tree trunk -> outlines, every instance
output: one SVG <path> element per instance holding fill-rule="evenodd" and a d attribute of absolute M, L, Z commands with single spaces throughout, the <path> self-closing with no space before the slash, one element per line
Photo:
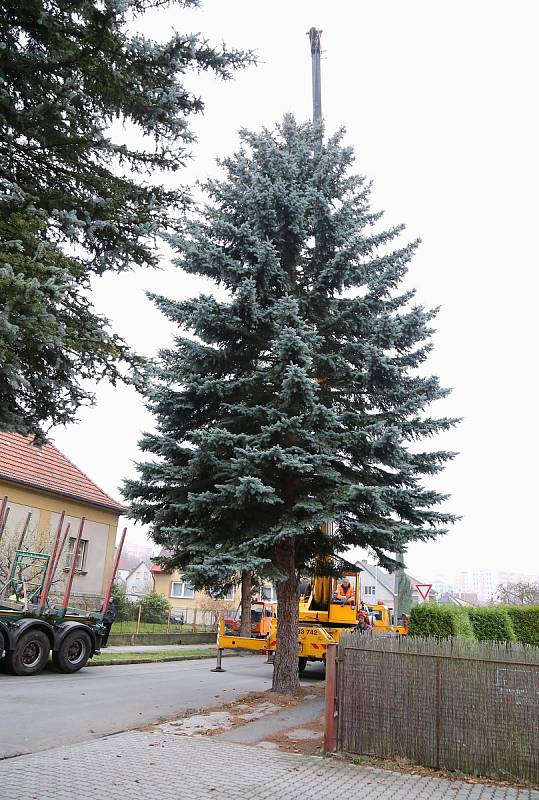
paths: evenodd
<path fill-rule="evenodd" d="M 252 583 L 252 577 L 250 571 L 243 571 L 241 575 L 241 613 L 240 636 L 243 637 L 251 637 L 251 605 L 252 599 L 251 595 Z"/>
<path fill-rule="evenodd" d="M 276 583 L 277 597 L 277 638 L 273 677 L 272 691 L 287 694 L 296 694 L 299 689 L 298 621 L 299 607 L 299 590 L 295 567 L 295 544 L 294 539 L 290 538 L 279 544 L 277 550 L 277 559 L 280 567 L 288 576 L 286 580 Z"/>

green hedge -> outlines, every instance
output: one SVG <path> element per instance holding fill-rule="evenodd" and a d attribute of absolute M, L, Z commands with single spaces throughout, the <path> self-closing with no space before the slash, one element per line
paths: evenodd
<path fill-rule="evenodd" d="M 539 646 L 539 605 L 529 606 L 513 606 L 459 607 L 429 603 L 423 603 L 413 607 L 410 616 L 409 631 L 411 635 L 441 638 L 458 637 L 483 641 L 499 641 L 516 642 Z"/>
<path fill-rule="evenodd" d="M 512 622 L 517 641 L 521 643 L 539 646 L 539 605 L 532 605 L 528 606 L 508 606 L 504 607 Z"/>
<path fill-rule="evenodd" d="M 466 609 L 448 605 L 439 605 L 432 603 L 423 603 L 412 607 L 409 624 L 409 634 L 417 636 L 442 638 L 458 637 L 472 640 L 476 639 L 472 624 Z"/>
<path fill-rule="evenodd" d="M 485 607 L 472 607 L 467 610 L 476 638 L 481 641 L 516 642 L 517 639 L 511 618 L 507 610 L 500 606 L 489 606 Z"/>

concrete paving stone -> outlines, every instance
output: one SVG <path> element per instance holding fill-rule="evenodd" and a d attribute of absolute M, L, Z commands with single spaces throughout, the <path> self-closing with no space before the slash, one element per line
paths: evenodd
<path fill-rule="evenodd" d="M 279 750 L 279 746 L 277 742 L 269 741 L 262 741 L 257 744 L 259 748 L 267 750 Z"/>
<path fill-rule="evenodd" d="M 462 800 L 539 800 L 539 792 L 523 789 L 500 787 L 485 787 L 484 797 L 478 794 L 477 785 L 391 772 L 308 756 L 272 751 L 261 753 L 260 749 L 212 738 L 176 736 L 140 731 L 126 733 L 10 759 L 0 762 L 0 795 L 11 800 L 71 800 L 75 797 L 97 800 L 179 800 L 185 796 L 193 800 L 224 797 L 228 800 L 296 800 L 305 797 L 345 796 L 351 800 L 405 800 L 410 797 L 416 800 Z"/>
<path fill-rule="evenodd" d="M 308 740 L 321 738 L 322 734 L 316 731 L 308 729 L 302 728 L 297 728 L 289 731 L 285 734 L 289 739 L 294 740 Z"/>

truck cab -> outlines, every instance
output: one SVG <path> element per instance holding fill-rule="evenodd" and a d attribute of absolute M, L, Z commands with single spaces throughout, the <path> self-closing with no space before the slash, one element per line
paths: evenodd
<path fill-rule="evenodd" d="M 303 582 L 301 590 L 299 613 L 299 623 L 319 623 L 329 626 L 334 625 L 338 627 L 354 627 L 357 621 L 357 615 L 360 599 L 360 581 L 358 572 L 345 572 L 338 578 L 327 576 L 316 576 L 313 580 Z M 344 604 L 337 599 L 339 587 L 346 578 L 352 590 L 352 594 L 348 602 Z"/>
<path fill-rule="evenodd" d="M 366 605 L 372 620 L 373 632 L 391 632 L 403 635 L 408 633 L 407 625 L 397 625 L 393 624 L 393 617 L 392 610 L 382 602 L 374 603 L 367 602 Z"/>
<path fill-rule="evenodd" d="M 258 638 L 264 638 L 269 634 L 272 621 L 276 616 L 276 603 L 265 601 L 254 601 L 251 606 L 251 636 Z M 225 616 L 224 620 L 226 629 L 235 633 L 240 631 L 241 623 L 241 603 L 232 616 Z"/>

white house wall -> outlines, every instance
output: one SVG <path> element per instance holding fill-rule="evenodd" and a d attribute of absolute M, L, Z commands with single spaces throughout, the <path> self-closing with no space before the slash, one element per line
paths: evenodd
<path fill-rule="evenodd" d="M 361 575 L 361 582 L 360 586 L 361 590 L 361 598 L 364 602 L 368 602 L 372 603 L 381 601 L 390 608 L 394 608 L 394 597 L 392 593 L 379 583 L 376 587 L 374 579 L 364 578 L 364 572 Z M 375 595 L 365 593 L 364 588 L 367 586 L 375 586 L 376 590 Z"/>
<path fill-rule="evenodd" d="M 128 577 L 124 579 L 127 598 L 133 601 L 140 598 L 153 588 L 153 583 L 150 571 L 146 565 L 138 568 Z"/>

